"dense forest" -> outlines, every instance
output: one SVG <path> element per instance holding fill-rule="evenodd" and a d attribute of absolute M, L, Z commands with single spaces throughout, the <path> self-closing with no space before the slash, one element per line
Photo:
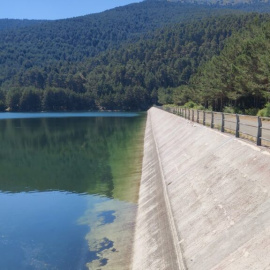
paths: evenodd
<path fill-rule="evenodd" d="M 229 106 L 244 110 L 261 109 L 268 101 L 269 55 L 269 14 L 243 13 L 240 9 L 245 9 L 248 5 L 236 5 L 234 10 L 214 5 L 199 5 L 167 2 L 146 1 L 97 14 L 57 21 L 33 21 L 29 25 L 15 26 L 0 30 L 0 110 L 18 111 L 95 110 L 101 109 L 110 110 L 144 110 L 154 104 L 174 103 L 182 105 L 191 100 L 210 109 L 221 110 Z M 249 5 L 249 10 L 254 10 L 256 6 Z M 260 6 L 269 7 L 269 3 Z"/>
<path fill-rule="evenodd" d="M 12 30 L 21 28 L 29 26 L 31 26 L 45 22 L 47 21 L 41 20 L 31 20 L 23 19 L 25 20 L 13 19 L 0 19 L 0 31 L 5 30 Z"/>
<path fill-rule="evenodd" d="M 270 21 L 260 24 L 253 24 L 246 30 L 240 33 L 234 35 L 227 41 L 225 46 L 219 55 L 212 57 L 210 61 L 201 66 L 198 71 L 191 79 L 189 85 L 188 93 L 194 93 L 189 99 L 195 100 L 203 104 L 207 107 L 211 106 L 215 110 L 221 110 L 226 106 L 230 106 L 242 112 L 246 109 L 257 108 L 262 108 L 266 103 L 270 101 Z"/>

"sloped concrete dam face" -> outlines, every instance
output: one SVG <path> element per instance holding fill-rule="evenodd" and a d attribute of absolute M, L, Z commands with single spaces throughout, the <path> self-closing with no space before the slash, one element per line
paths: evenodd
<path fill-rule="evenodd" d="M 134 243 L 134 252 L 132 269 L 136 270 L 165 269 L 215 270 L 232 269 L 242 270 L 259 269 L 270 269 L 270 154 L 268 150 L 251 144 L 203 126 L 193 123 L 174 115 L 152 107 L 148 112 L 143 165 L 143 170 L 139 198 L 139 204 Z"/>

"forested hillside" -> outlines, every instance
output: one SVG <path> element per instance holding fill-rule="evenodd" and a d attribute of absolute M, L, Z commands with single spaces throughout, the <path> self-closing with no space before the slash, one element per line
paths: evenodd
<path fill-rule="evenodd" d="M 158 101 L 161 103 L 169 103 L 173 101 L 171 97 L 167 98 L 163 93 L 167 93 L 170 89 L 183 85 L 188 85 L 191 75 L 196 73 L 198 67 L 209 60 L 223 49 L 226 40 L 233 32 L 237 32 L 248 27 L 256 21 L 258 23 L 265 20 L 266 16 L 249 15 L 237 16 L 226 16 L 209 18 L 191 23 L 179 24 L 162 29 L 154 33 L 150 40 L 143 40 L 134 44 L 116 51 L 109 52 L 87 63 L 82 69 L 86 75 L 85 80 L 85 88 L 93 94 L 96 100 L 99 100 L 98 106 L 112 109 L 124 107 L 135 109 L 139 107 L 144 108 Z"/>
<path fill-rule="evenodd" d="M 230 5 L 226 7 L 228 8 L 233 8 L 233 9 L 245 11 L 252 12 L 269 13 L 270 11 L 270 3 L 268 2 L 254 1 L 254 3 L 252 4 L 244 3 L 240 3 L 236 5 Z"/>
<path fill-rule="evenodd" d="M 42 23 L 42 22 L 46 22 L 43 20 L 29 20 L 9 19 L 0 19 L 0 31 L 5 30 L 17 29 L 19 28 L 26 27 Z"/>
<path fill-rule="evenodd" d="M 194 75 L 190 81 L 188 93 L 189 93 L 189 99 L 191 99 L 205 105 L 206 107 L 210 106 L 215 110 L 220 110 L 227 106 L 233 107 L 236 111 L 245 112 L 246 109 L 251 109 L 262 108 L 266 102 L 270 102 L 270 23 L 269 21 L 260 25 L 252 25 L 246 30 L 238 34 L 234 34 L 231 38 L 227 40 L 225 47 L 219 55 L 214 57 L 209 61 L 200 67 L 199 71 Z"/>
<path fill-rule="evenodd" d="M 199 5 L 152 1 L 137 3 L 98 14 L 57 21 L 48 21 L 17 29 L 0 31 L 0 110 L 20 111 L 91 110 L 103 109 L 118 110 L 143 110 L 156 103 L 170 103 L 183 104 L 190 100 L 220 110 L 234 101 L 234 105 L 245 107 L 262 107 L 266 100 L 265 94 L 254 103 L 249 100 L 254 97 L 250 85 L 247 96 L 244 87 L 236 98 L 231 98 L 232 94 L 219 98 L 217 86 L 210 94 L 209 87 L 204 81 L 213 76 L 210 69 L 214 68 L 216 72 L 222 69 L 214 65 L 218 62 L 223 63 L 225 58 L 234 61 L 232 54 L 235 38 L 240 37 L 237 43 L 240 55 L 245 48 L 243 36 L 250 36 L 251 42 L 255 34 L 254 27 L 262 32 L 269 19 L 269 15 L 247 14 L 218 7 Z M 268 37 L 265 33 L 262 48 L 267 48 Z M 222 91 L 229 93 L 227 86 L 222 85 Z M 254 60 L 244 62 L 250 64 Z M 246 95 L 246 99 L 242 99 L 242 95 Z M 223 77 L 221 73 L 217 76 Z M 261 87 L 259 82 L 257 88 Z"/>
<path fill-rule="evenodd" d="M 138 4 L 134 4 L 118 8 L 97 14 L 57 21 L 51 21 L 30 27 L 0 32 L 0 83 L 11 77 L 20 69 L 24 71 L 34 66 L 43 66 L 48 63 L 52 63 L 81 61 L 86 58 L 94 56 L 101 52 L 111 48 L 115 48 L 126 41 L 133 42 L 139 39 L 142 35 L 168 24 L 198 18 L 198 19 L 215 14 L 220 14 L 233 11 L 221 10 L 207 6 L 201 6 L 177 3 L 159 2 L 143 2 Z"/>

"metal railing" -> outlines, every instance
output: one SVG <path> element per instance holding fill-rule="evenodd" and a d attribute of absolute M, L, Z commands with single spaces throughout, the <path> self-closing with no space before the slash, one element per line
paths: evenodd
<path fill-rule="evenodd" d="M 270 118 L 266 117 L 252 116 L 248 115 L 234 114 L 219 112 L 208 111 L 191 109 L 187 108 L 179 107 L 174 107 L 156 106 L 156 107 L 175 114 L 185 118 L 191 121 L 213 128 L 218 129 L 222 132 L 226 132 L 234 134 L 238 138 L 243 138 L 248 139 L 255 142 L 259 146 L 263 145 L 266 146 L 270 146 Z"/>

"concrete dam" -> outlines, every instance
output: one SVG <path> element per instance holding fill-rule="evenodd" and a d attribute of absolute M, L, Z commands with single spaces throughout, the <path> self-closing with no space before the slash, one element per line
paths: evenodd
<path fill-rule="evenodd" d="M 176 269 L 185 270 L 233 270 L 262 270 L 270 269 L 270 153 L 269 149 L 257 146 L 251 143 L 220 132 L 187 120 L 156 108 L 151 108 L 148 113 L 145 135 L 143 165 L 134 241 L 132 270 L 172 270 Z"/>

